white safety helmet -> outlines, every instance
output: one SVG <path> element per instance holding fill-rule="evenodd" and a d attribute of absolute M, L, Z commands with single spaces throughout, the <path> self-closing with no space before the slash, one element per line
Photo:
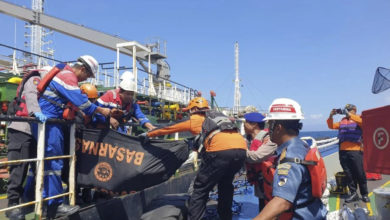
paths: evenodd
<path fill-rule="evenodd" d="M 244 111 L 245 113 L 258 112 L 257 108 L 256 107 L 252 105 L 249 105 L 245 107 Z"/>
<path fill-rule="evenodd" d="M 136 92 L 136 84 L 134 80 L 124 79 L 126 80 L 122 80 L 119 85 L 120 88 L 126 91 L 131 91 Z"/>
<path fill-rule="evenodd" d="M 272 120 L 299 120 L 304 119 L 304 116 L 300 105 L 295 101 L 291 99 L 287 98 L 276 98 L 272 103 L 269 108 L 269 112 L 263 120 L 265 121 Z"/>
<path fill-rule="evenodd" d="M 129 71 L 124 71 L 126 72 L 123 72 L 120 78 L 120 81 L 125 80 L 133 80 L 133 81 L 135 80 L 135 76 L 134 76 L 133 72 Z"/>
<path fill-rule="evenodd" d="M 44 78 L 46 74 L 50 72 L 53 67 L 51 66 L 44 66 L 38 70 L 40 74 L 41 78 Z"/>
<path fill-rule="evenodd" d="M 95 58 L 89 55 L 83 55 L 78 58 L 77 61 L 83 64 L 92 75 L 91 76 L 91 77 L 95 77 L 96 73 L 97 73 L 99 64 Z"/>

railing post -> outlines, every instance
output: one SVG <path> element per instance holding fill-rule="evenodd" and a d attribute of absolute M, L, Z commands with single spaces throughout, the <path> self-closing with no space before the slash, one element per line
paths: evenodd
<path fill-rule="evenodd" d="M 38 134 L 37 155 L 37 160 L 36 169 L 37 173 L 36 177 L 35 196 L 37 202 L 35 206 L 35 219 L 42 219 L 42 195 L 44 187 L 44 163 L 45 141 L 45 130 L 46 124 L 44 123 L 38 123 Z"/>
<path fill-rule="evenodd" d="M 76 201 L 75 180 L 75 169 L 76 163 L 75 146 L 76 142 L 75 137 L 75 123 L 72 123 L 70 127 L 70 150 L 69 169 L 69 188 L 70 196 L 69 201 L 70 199 L 70 205 L 74 206 Z"/>

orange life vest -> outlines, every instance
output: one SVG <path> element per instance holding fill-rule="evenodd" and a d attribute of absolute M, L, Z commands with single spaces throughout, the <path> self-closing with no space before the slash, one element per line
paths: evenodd
<path fill-rule="evenodd" d="M 258 182 L 259 176 L 260 174 L 261 176 L 261 167 L 260 163 L 254 163 L 256 164 L 250 163 L 246 163 L 246 168 L 247 172 L 246 174 L 248 182 L 252 184 L 253 185 L 258 185 L 259 181 Z M 249 150 L 254 151 L 256 151 L 260 145 L 261 146 L 263 144 L 262 140 L 254 139 L 252 142 Z"/>
<path fill-rule="evenodd" d="M 326 188 L 327 182 L 327 177 L 325 165 L 323 159 L 320 154 L 318 150 L 318 148 L 311 148 L 308 152 L 304 160 L 300 160 L 299 158 L 282 158 L 279 163 L 281 164 L 287 162 L 292 162 L 294 163 L 306 165 L 309 171 L 311 179 L 312 192 L 312 196 L 316 198 L 321 198 Z"/>
<path fill-rule="evenodd" d="M 276 169 L 276 162 L 277 156 L 272 156 L 266 161 L 260 163 L 261 175 L 262 173 L 263 179 L 263 187 L 265 198 L 265 204 L 266 204 L 272 200 L 273 182 L 274 176 Z M 291 209 L 290 210 L 283 213 L 277 218 L 280 220 L 288 220 L 292 219 L 293 215 L 293 213 Z"/>
<path fill-rule="evenodd" d="M 49 85 L 53 78 L 67 65 L 63 64 L 62 64 L 60 65 L 64 67 L 59 69 L 59 65 L 56 66 L 51 69 L 44 77 L 37 86 L 37 89 L 40 94 L 43 94 L 46 89 Z M 44 98 L 53 104 L 59 106 L 64 109 L 63 114 L 63 119 L 68 120 L 74 120 L 75 118 L 76 113 L 77 109 L 71 102 L 69 102 L 65 105 L 59 104 L 49 100 L 44 97 L 42 98 Z M 54 88 L 53 90 L 57 95 L 61 96 Z"/>
<path fill-rule="evenodd" d="M 47 87 L 55 76 L 59 73 L 62 69 L 61 69 L 56 66 L 55 66 L 46 74 L 37 86 L 37 88 L 38 92 L 42 94 L 46 89 Z"/>
<path fill-rule="evenodd" d="M 249 182 L 253 185 L 258 185 L 259 183 L 258 179 L 262 177 L 258 176 L 262 174 L 262 170 L 261 163 L 246 163 L 247 176 L 248 182 Z M 268 129 L 264 129 L 257 134 L 255 138 L 252 142 L 249 149 L 251 151 L 256 151 L 259 147 L 263 145 L 263 141 L 264 137 L 268 134 Z"/>

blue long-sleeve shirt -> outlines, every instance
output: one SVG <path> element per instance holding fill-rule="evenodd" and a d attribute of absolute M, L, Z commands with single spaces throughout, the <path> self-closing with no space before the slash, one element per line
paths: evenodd
<path fill-rule="evenodd" d="M 43 95 L 45 98 L 41 97 L 39 100 L 39 104 L 43 113 L 49 118 L 61 118 L 64 110 L 58 105 L 65 105 L 70 102 L 81 110 L 87 115 L 91 115 L 97 110 L 97 105 L 90 102 L 85 94 L 82 94 L 80 89 L 78 86 L 78 81 L 77 77 L 73 71 L 71 67 L 65 64 L 59 64 L 55 67 L 62 69 L 52 80 L 49 85 L 44 92 Z M 53 101 L 59 104 L 52 103 Z M 48 101 L 48 99 L 52 101 Z"/>

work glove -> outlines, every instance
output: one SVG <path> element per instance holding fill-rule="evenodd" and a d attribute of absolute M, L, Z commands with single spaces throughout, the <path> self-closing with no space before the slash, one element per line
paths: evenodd
<path fill-rule="evenodd" d="M 148 136 L 147 137 L 147 132 L 145 132 L 139 135 L 138 136 L 138 137 L 140 141 L 143 145 L 149 143 L 150 140 Z"/>
<path fill-rule="evenodd" d="M 45 115 L 41 112 L 35 112 L 34 114 L 37 119 L 42 123 L 43 123 L 47 120 L 47 116 Z"/>
<path fill-rule="evenodd" d="M 122 120 L 124 116 L 124 112 L 121 110 L 114 108 L 115 109 L 111 109 L 111 117 L 117 119 L 115 120 L 120 121 Z"/>

